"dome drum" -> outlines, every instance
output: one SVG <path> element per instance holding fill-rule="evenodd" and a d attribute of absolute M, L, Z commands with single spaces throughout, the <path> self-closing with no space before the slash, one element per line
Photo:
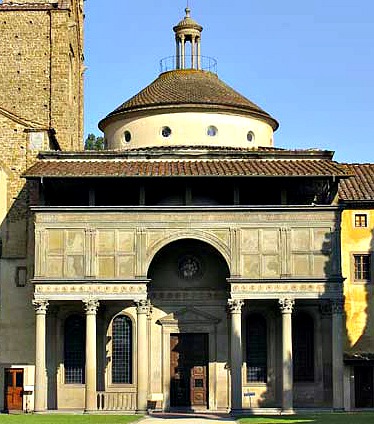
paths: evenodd
<path fill-rule="evenodd" d="M 273 146 L 273 131 L 270 125 L 255 118 L 226 113 L 186 111 L 165 113 L 149 113 L 145 116 L 134 116 L 114 121 L 107 125 L 105 132 L 109 149 L 116 149 L 125 150 L 137 148 L 190 145 L 195 146 L 215 146 L 248 148 Z M 132 134 L 129 142 L 129 134 Z M 252 135 L 249 139 L 248 134 Z"/>

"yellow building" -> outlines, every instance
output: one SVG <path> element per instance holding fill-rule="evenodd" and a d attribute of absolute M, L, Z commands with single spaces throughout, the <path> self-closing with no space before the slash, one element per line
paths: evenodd
<path fill-rule="evenodd" d="M 373 290 L 374 276 L 373 272 L 374 233 L 374 164 L 355 164 L 348 167 L 354 176 L 341 182 L 339 193 L 340 201 L 343 206 L 341 239 L 342 253 L 342 273 L 345 278 L 344 289 L 346 325 L 347 336 L 345 349 L 346 375 L 346 408 L 355 408 L 374 407 L 374 386 L 373 382 L 374 374 L 374 303 Z"/>

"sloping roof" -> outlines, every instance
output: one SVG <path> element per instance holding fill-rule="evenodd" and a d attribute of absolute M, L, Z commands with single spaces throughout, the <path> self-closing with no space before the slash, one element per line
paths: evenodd
<path fill-rule="evenodd" d="M 284 177 L 288 176 L 297 177 L 321 177 L 328 176 L 347 177 L 347 170 L 335 162 L 327 160 L 266 160 L 244 159 L 198 160 L 95 160 L 63 160 L 41 160 L 25 172 L 24 177 L 31 178 L 50 177 L 154 177 L 207 176 L 211 177 L 216 176 L 263 176 Z"/>
<path fill-rule="evenodd" d="M 278 126 L 278 122 L 258 106 L 237 92 L 218 78 L 217 75 L 206 71 L 189 69 L 187 70 L 176 70 L 163 73 L 158 78 L 145 88 L 120 106 L 111 113 L 98 124 L 102 130 L 104 122 L 111 117 L 132 111 L 146 109 L 150 109 L 164 107 L 193 106 L 208 107 L 213 111 L 219 109 L 224 110 L 231 109 L 250 114 L 268 121 L 275 130 Z"/>
<path fill-rule="evenodd" d="M 345 164 L 346 168 L 352 176 L 344 180 L 341 180 L 339 186 L 339 198 L 343 201 L 374 201 L 374 164 Z"/>

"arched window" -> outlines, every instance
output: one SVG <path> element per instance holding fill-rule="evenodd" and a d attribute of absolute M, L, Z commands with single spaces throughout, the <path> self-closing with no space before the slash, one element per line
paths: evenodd
<path fill-rule="evenodd" d="M 266 320 L 261 314 L 251 314 L 248 318 L 246 324 L 246 353 L 247 375 L 247 382 L 267 382 L 267 325 Z"/>
<path fill-rule="evenodd" d="M 65 381 L 66 384 L 83 384 L 85 379 L 85 321 L 83 317 L 79 315 L 71 315 L 65 320 L 64 337 L 64 359 Z"/>
<path fill-rule="evenodd" d="M 305 381 L 314 381 L 314 324 L 313 319 L 308 313 L 297 313 L 293 320 L 293 359 L 294 381 L 298 382 Z"/>
<path fill-rule="evenodd" d="M 132 323 L 130 318 L 121 314 L 113 320 L 112 331 L 112 384 L 132 384 Z"/>

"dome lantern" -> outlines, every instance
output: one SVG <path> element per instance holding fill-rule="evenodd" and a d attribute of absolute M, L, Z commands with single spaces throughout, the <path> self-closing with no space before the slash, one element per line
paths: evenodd
<path fill-rule="evenodd" d="M 204 28 L 191 18 L 189 6 L 185 10 L 186 15 L 183 20 L 178 23 L 173 29 L 175 33 L 176 45 L 176 69 L 201 69 L 201 33 Z M 186 53 L 186 46 L 188 42 L 191 43 L 190 59 Z"/>

